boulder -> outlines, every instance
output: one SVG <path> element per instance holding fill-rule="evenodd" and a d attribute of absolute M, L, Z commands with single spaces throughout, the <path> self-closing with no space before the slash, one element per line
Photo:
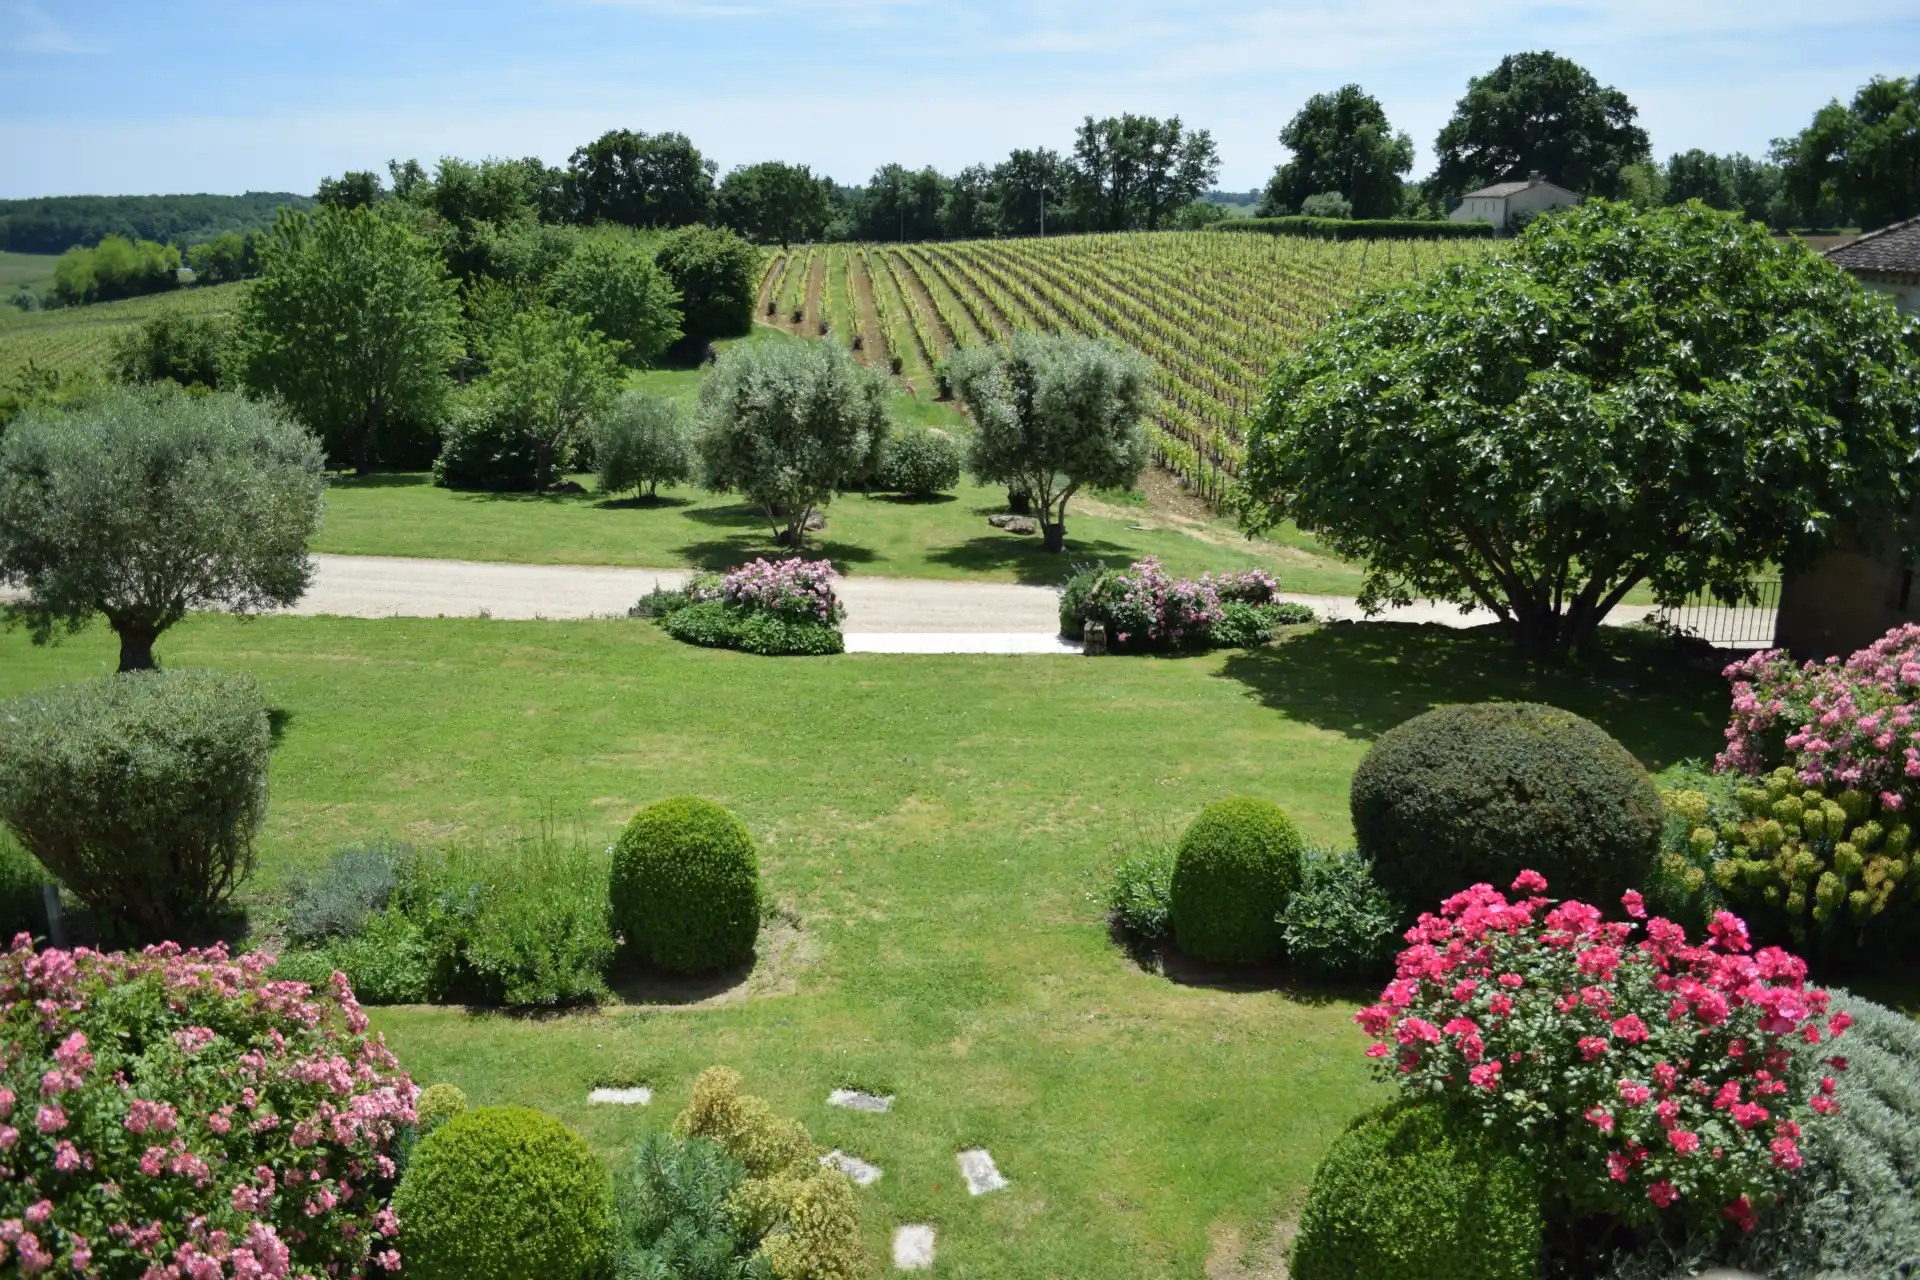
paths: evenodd
<path fill-rule="evenodd" d="M 1038 532 L 1038 521 L 1031 516 L 1008 513 L 1000 513 L 988 517 L 988 522 L 995 527 L 1014 534 L 1030 535 Z"/>

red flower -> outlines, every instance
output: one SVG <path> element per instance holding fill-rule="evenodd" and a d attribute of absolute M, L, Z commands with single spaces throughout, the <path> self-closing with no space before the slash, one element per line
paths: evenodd
<path fill-rule="evenodd" d="M 1659 1208 L 1666 1208 L 1679 1198 L 1679 1192 L 1669 1183 L 1663 1180 L 1652 1183 L 1647 1190 L 1650 1198 Z"/>
<path fill-rule="evenodd" d="M 1626 1043 L 1635 1044 L 1643 1042 L 1649 1038 L 1649 1032 L 1641 1018 L 1636 1014 L 1630 1014 L 1612 1022 L 1611 1028 L 1614 1035 Z"/>
<path fill-rule="evenodd" d="M 1584 1061 L 1593 1061 L 1607 1051 L 1609 1046 L 1605 1040 L 1595 1036 L 1589 1036 L 1579 1039 L 1577 1046 Z"/>

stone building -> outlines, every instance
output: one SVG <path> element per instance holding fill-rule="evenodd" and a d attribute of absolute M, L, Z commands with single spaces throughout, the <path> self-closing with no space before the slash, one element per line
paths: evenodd
<path fill-rule="evenodd" d="M 1458 205 L 1448 215 L 1449 220 L 1457 222 L 1489 222 L 1500 232 L 1510 231 L 1521 214 L 1539 214 L 1551 209 L 1575 205 L 1581 201 L 1581 195 L 1547 181 L 1537 169 L 1526 180 L 1499 183 L 1465 194 Z"/>
<path fill-rule="evenodd" d="M 1807 572 L 1784 575 L 1774 643 L 1808 659 L 1844 655 L 1867 645 L 1901 623 L 1920 622 L 1920 591 L 1915 591 L 1915 566 L 1900 559 L 1896 532 L 1891 521 L 1868 544 L 1837 547 Z M 1826 252 L 1827 259 L 1846 270 L 1869 289 L 1888 294 L 1902 313 L 1920 314 L 1920 217 L 1882 228 Z"/>

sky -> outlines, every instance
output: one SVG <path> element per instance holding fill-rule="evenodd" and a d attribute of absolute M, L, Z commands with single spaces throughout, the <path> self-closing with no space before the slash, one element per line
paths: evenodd
<path fill-rule="evenodd" d="M 1505 53 L 1552 48 L 1629 95 L 1659 157 L 1690 148 L 1763 154 L 1772 138 L 1798 131 L 1829 98 L 1847 98 L 1872 76 L 1920 74 L 1920 5 L 1913 0 L 1858 0 L 1833 8 L 1800 0 L 1348 0 L 1344 3 L 1102 0 L 481 0 L 460 4 L 377 0 L 0 0 L 0 196 L 313 189 L 322 177 L 406 157 L 537 155 L 555 165 L 607 128 L 682 132 L 722 167 L 781 158 L 855 184 L 889 161 L 953 171 L 1027 145 L 1067 149 L 1084 115 L 1167 114 L 1211 131 L 1221 153 L 1221 188 L 1260 187 L 1286 155 L 1275 135 L 1309 95 L 1357 81 L 1417 143 L 1416 176 L 1432 166 L 1431 142 L 1472 76 L 1489 71 Z"/>

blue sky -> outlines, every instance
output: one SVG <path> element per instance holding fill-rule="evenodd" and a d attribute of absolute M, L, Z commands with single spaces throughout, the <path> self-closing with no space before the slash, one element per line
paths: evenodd
<path fill-rule="evenodd" d="M 554 163 L 608 127 L 683 131 L 723 167 L 776 157 L 805 163 L 848 183 L 890 160 L 951 170 L 1033 144 L 1067 149 L 1079 118 L 1127 111 L 1176 115 L 1215 134 L 1226 188 L 1259 186 L 1285 154 L 1274 135 L 1309 94 L 1355 80 L 1382 100 L 1392 121 L 1417 141 L 1417 174 L 1431 166 L 1431 141 L 1467 82 L 1508 52 L 1552 47 L 1629 93 L 1661 156 L 1691 146 L 1762 153 L 1771 138 L 1801 128 L 1816 107 L 1879 74 L 1920 74 L 1920 7 L 1911 0 L 1859 0 L 1831 7 L 1798 0 L 1623 0 L 1544 4 L 1486 0 L 1350 0 L 1346 3 L 1094 0 L 527 0 L 445 4 L 379 0 L 159 0 L 0 0 L 0 196 L 176 191 L 311 190 L 322 176 L 404 157 L 539 155 Z"/>

